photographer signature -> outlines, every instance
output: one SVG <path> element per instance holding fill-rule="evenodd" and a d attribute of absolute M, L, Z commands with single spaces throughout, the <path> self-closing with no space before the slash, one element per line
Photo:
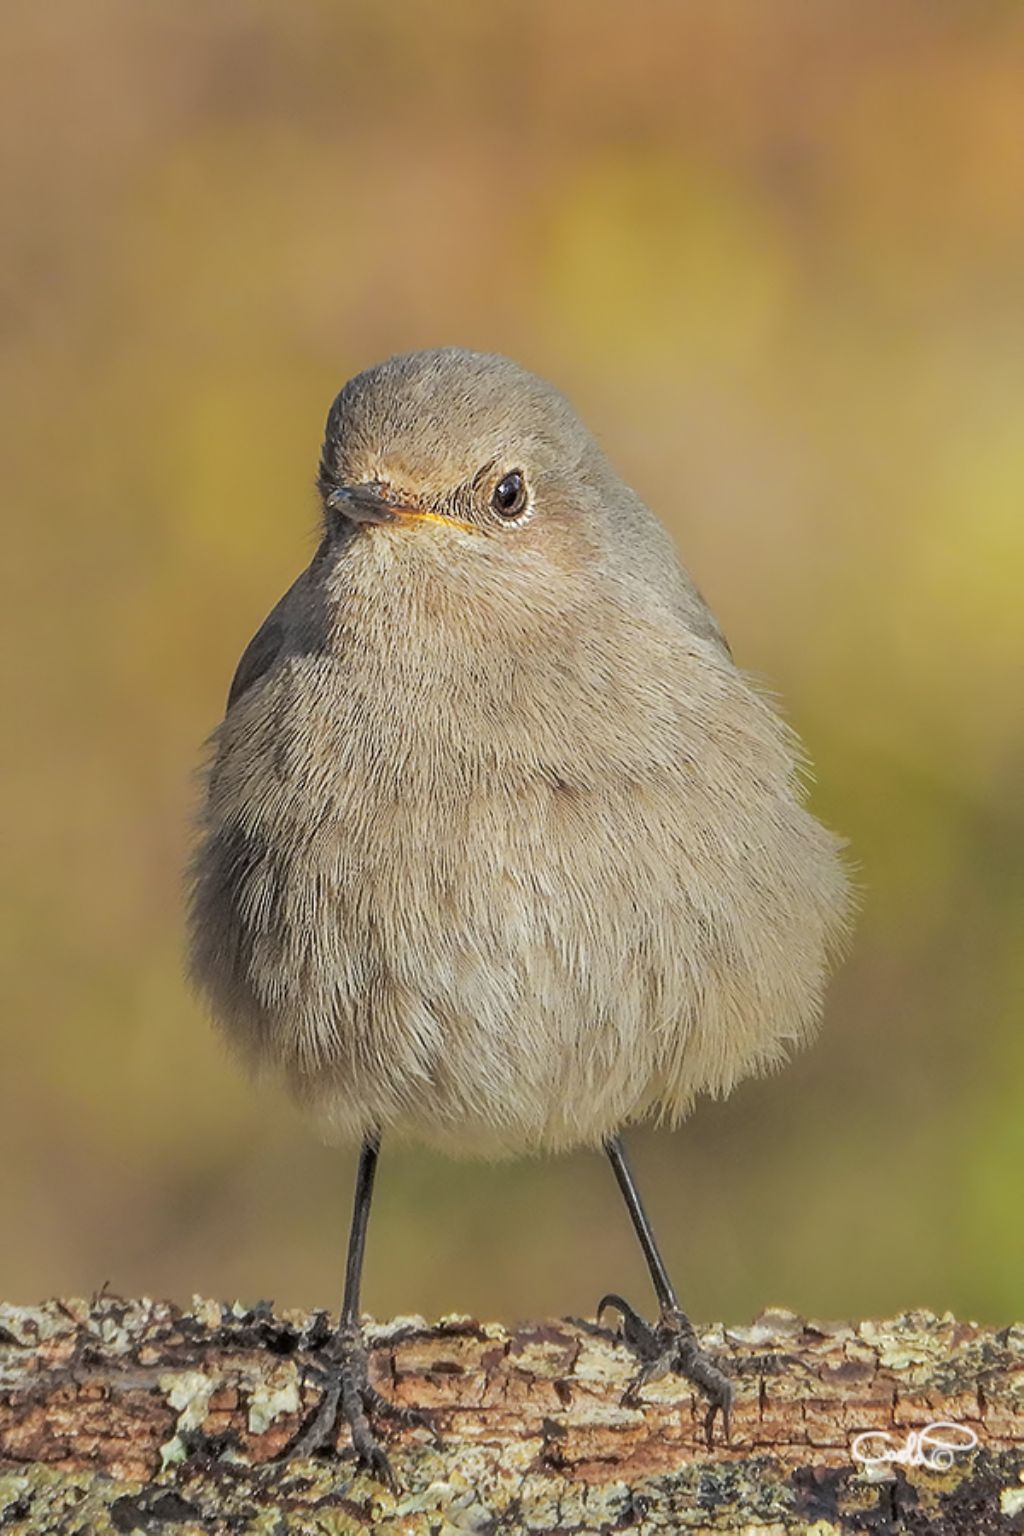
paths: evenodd
<path fill-rule="evenodd" d="M 956 1457 L 973 1451 L 979 1444 L 978 1434 L 968 1426 L 949 1421 L 936 1421 L 919 1430 L 909 1430 L 903 1444 L 898 1443 L 895 1436 L 885 1431 L 873 1430 L 859 1433 L 852 1441 L 850 1453 L 853 1459 L 862 1463 L 867 1471 L 877 1471 L 889 1464 L 920 1467 L 935 1471 L 946 1471 L 952 1466 Z"/>

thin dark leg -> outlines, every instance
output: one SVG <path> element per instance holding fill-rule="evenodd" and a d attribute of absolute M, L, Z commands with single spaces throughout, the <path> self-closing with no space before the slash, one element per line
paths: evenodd
<path fill-rule="evenodd" d="M 638 1357 L 639 1368 L 623 1399 L 636 1407 L 641 1387 L 671 1371 L 682 1374 L 701 1388 L 709 1402 L 705 1423 L 707 1442 L 711 1446 L 716 1413 L 721 1413 L 727 1440 L 732 1392 L 728 1378 L 699 1345 L 694 1328 L 680 1306 L 619 1138 L 611 1137 L 604 1144 L 649 1270 L 661 1312 L 658 1324 L 652 1328 L 621 1296 L 611 1293 L 602 1298 L 598 1308 L 598 1318 L 608 1306 L 621 1313 L 624 1341 Z"/>
<path fill-rule="evenodd" d="M 393 1489 L 397 1486 L 388 1457 L 373 1432 L 368 1415 L 390 1418 L 404 1424 L 431 1427 L 423 1414 L 387 1399 L 368 1380 L 368 1357 L 360 1326 L 360 1291 L 367 1230 L 380 1145 L 380 1134 L 375 1132 L 366 1137 L 361 1148 L 355 1188 L 345 1274 L 344 1291 L 338 1327 L 325 1349 L 329 1366 L 321 1374 L 321 1399 L 313 1418 L 287 1453 L 291 1456 L 309 1456 L 326 1446 L 333 1445 L 339 1421 L 348 1424 L 358 1461 Z"/>
<path fill-rule="evenodd" d="M 341 1325 L 358 1324 L 360 1291 L 367 1230 L 380 1146 L 380 1135 L 376 1132 L 365 1138 L 361 1148 L 355 1188 L 345 1275 L 344 1292 L 340 1316 Z"/>
<path fill-rule="evenodd" d="M 640 1196 L 620 1138 L 612 1137 L 606 1141 L 605 1148 L 646 1261 L 660 1307 L 664 1311 L 679 1311 L 679 1302 L 654 1236 L 653 1230 Z"/>

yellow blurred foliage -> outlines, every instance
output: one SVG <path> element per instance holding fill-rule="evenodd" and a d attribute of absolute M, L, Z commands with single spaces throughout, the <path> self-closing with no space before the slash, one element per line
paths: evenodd
<path fill-rule="evenodd" d="M 352 1158 L 322 1148 L 272 1087 L 252 1088 L 222 1056 L 181 977 L 181 887 L 195 767 L 243 644 L 310 553 L 317 523 L 312 484 L 324 412 L 347 375 L 392 351 L 448 342 L 505 351 L 563 385 L 628 478 L 668 522 L 743 663 L 778 690 L 816 760 L 820 812 L 849 836 L 864 900 L 855 952 L 836 985 L 822 1042 L 783 1075 L 704 1108 L 677 1134 L 637 1133 L 637 1162 L 685 1300 L 697 1316 L 745 1316 L 771 1300 L 833 1316 L 932 1304 L 1000 1322 L 1019 1314 L 1024 1257 L 1022 834 L 1024 601 L 1024 11 L 1010 3 L 773 0 L 772 6 L 521 0 L 439 7 L 364 0 L 229 0 L 220 6 L 19 0 L 5 15 L 0 102 L 0 384 L 5 522 L 2 957 L 3 1292 L 17 1299 L 98 1287 L 332 1304 L 339 1285 Z M 641 1289 L 641 1269 L 609 1177 L 596 1157 L 481 1168 L 386 1148 L 369 1260 L 367 1303 L 375 1310 L 588 1311 L 601 1288 Z"/>

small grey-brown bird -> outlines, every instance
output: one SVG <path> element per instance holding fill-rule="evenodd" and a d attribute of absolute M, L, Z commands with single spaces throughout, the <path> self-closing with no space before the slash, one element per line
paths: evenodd
<path fill-rule="evenodd" d="M 561 393 L 503 357 L 445 348 L 396 357 L 351 379 L 331 405 L 318 475 L 324 530 L 314 557 L 244 650 L 213 745 L 191 896 L 191 966 L 225 1034 L 255 1065 L 276 1068 L 334 1136 L 362 1143 L 342 1308 L 319 1408 L 294 1449 L 310 1454 L 347 1420 L 358 1457 L 386 1479 L 392 1472 L 369 1418 L 405 1415 L 369 1384 L 358 1291 L 380 1137 L 396 1133 L 458 1152 L 506 1153 L 602 1146 L 609 1156 L 649 1267 L 661 1314 L 652 1327 L 616 1294 L 600 1303 L 617 1309 L 640 1366 L 630 1391 L 673 1368 L 699 1384 L 728 1427 L 729 1381 L 700 1347 L 664 1266 L 618 1139 L 623 1126 L 650 1116 L 677 1122 L 699 1094 L 726 1094 L 741 1077 L 773 1067 L 817 1025 L 827 970 L 847 927 L 848 890 L 836 839 L 804 808 L 798 742 L 732 659 L 723 635 L 653 514 L 619 478 Z"/>

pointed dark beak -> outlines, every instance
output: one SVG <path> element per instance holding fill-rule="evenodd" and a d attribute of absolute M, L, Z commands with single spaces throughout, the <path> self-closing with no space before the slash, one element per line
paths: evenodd
<path fill-rule="evenodd" d="M 326 498 L 326 508 L 336 511 L 355 524 L 380 524 L 394 521 L 396 514 L 394 507 L 387 501 L 382 488 L 372 484 L 336 487 Z"/>
<path fill-rule="evenodd" d="M 368 483 L 334 487 L 325 497 L 325 508 L 339 514 L 354 525 L 377 525 L 397 522 L 408 523 L 428 522 L 447 525 L 474 532 L 479 531 L 470 523 L 422 508 L 408 505 L 390 499 L 388 488 L 380 483 Z"/>

